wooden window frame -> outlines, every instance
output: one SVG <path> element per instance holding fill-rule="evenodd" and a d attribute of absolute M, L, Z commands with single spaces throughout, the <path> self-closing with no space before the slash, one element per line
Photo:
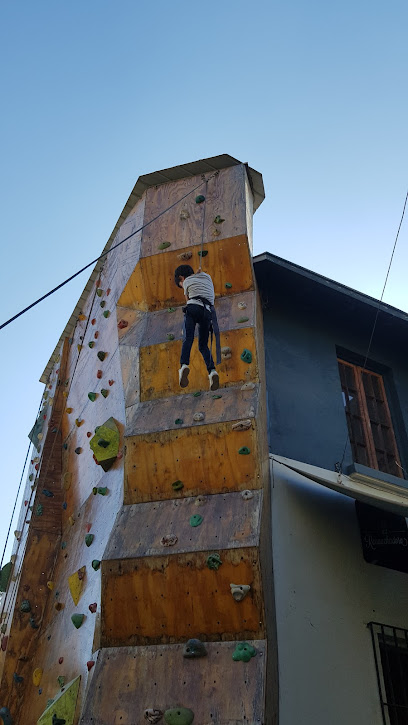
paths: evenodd
<path fill-rule="evenodd" d="M 369 462 L 369 467 L 379 471 L 374 440 L 363 382 L 362 374 L 368 374 L 376 378 L 378 382 L 383 400 L 385 412 L 389 429 L 395 460 L 397 464 L 397 474 L 391 474 L 403 478 L 402 468 L 397 445 L 391 416 L 382 375 L 374 372 L 366 368 L 353 364 L 342 358 L 338 357 L 338 363 L 353 369 L 357 392 L 359 406 Z"/>

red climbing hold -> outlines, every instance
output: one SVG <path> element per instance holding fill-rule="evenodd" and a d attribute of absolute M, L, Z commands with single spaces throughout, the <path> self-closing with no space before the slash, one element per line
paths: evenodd
<path fill-rule="evenodd" d="M 95 613 L 97 609 L 97 604 L 96 602 L 89 605 L 89 609 L 91 613 Z"/>
<path fill-rule="evenodd" d="M 94 336 L 95 339 L 98 339 L 99 333 L 98 331 L 95 331 Z"/>
<path fill-rule="evenodd" d="M 58 661 L 60 665 L 61 664 L 62 664 L 64 660 L 63 656 L 62 658 L 61 656 Z"/>
<path fill-rule="evenodd" d="M 98 370 L 96 375 L 98 379 L 101 379 L 103 374 L 102 370 Z"/>
<path fill-rule="evenodd" d="M 110 380 L 108 381 L 109 385 L 110 386 L 112 386 L 113 385 L 115 381 L 114 380 Z"/>
<path fill-rule="evenodd" d="M 109 295 L 111 291 L 111 290 L 109 287 L 106 292 L 106 295 L 109 296 Z"/>
<path fill-rule="evenodd" d="M 127 327 L 129 323 L 128 322 L 128 321 L 121 319 L 118 324 L 118 328 L 121 329 L 123 329 Z"/>
<path fill-rule="evenodd" d="M 86 529 L 89 534 L 89 532 L 92 526 L 92 523 L 88 523 L 90 522 L 86 523 Z"/>
<path fill-rule="evenodd" d="M 2 651 L 6 651 L 7 647 L 8 640 L 8 636 L 3 636 L 1 639 L 1 649 Z"/>
<path fill-rule="evenodd" d="M 95 325 L 96 321 L 96 318 L 94 318 L 91 320 L 91 324 L 94 325 Z"/>
<path fill-rule="evenodd" d="M 87 661 L 87 666 L 88 672 L 92 669 L 95 663 L 94 661 Z"/>
<path fill-rule="evenodd" d="M 87 437 L 90 438 L 92 435 L 92 433 L 88 431 L 87 433 Z"/>

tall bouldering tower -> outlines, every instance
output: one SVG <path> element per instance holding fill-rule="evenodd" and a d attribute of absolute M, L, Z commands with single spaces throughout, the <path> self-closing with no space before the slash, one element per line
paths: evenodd
<path fill-rule="evenodd" d="M 262 316 L 252 266 L 252 214 L 264 197 L 261 175 L 227 155 L 150 174 L 139 179 L 118 223 L 113 242 L 119 245 L 97 269 L 82 300 L 81 317 L 70 337 L 72 357 L 67 367 L 70 384 L 63 421 L 61 472 L 56 487 L 62 493 L 61 524 L 53 571 L 48 572 L 53 584 L 23 670 L 40 670 L 44 687 L 21 692 L 17 704 L 9 666 L 8 682 L 3 681 L 3 705 L 20 712 L 15 722 L 50 724 L 62 716 L 69 725 L 132 725 L 157 722 L 176 724 L 276 723 L 277 680 L 273 592 L 269 527 L 269 491 Z M 220 388 L 215 394 L 208 390 L 208 377 L 196 344 L 193 348 L 189 388 L 179 389 L 178 371 L 183 329 L 183 293 L 174 286 L 174 269 L 184 261 L 197 268 L 200 263 L 214 280 L 221 341 Z M 64 683 L 55 694 L 60 657 L 68 661 Z M 71 691 L 72 706 L 63 704 Z"/>

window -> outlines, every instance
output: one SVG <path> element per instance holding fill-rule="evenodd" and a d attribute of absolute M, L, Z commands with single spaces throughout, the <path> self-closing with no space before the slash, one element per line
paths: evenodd
<path fill-rule="evenodd" d="M 371 622 L 367 625 L 371 632 L 374 651 L 376 670 L 384 725 L 408 725 L 408 631 L 375 622 Z"/>
<path fill-rule="evenodd" d="M 338 360 L 343 400 L 353 457 L 355 462 L 381 471 L 402 478 L 402 472 L 382 376 L 366 369 L 340 359 Z"/>

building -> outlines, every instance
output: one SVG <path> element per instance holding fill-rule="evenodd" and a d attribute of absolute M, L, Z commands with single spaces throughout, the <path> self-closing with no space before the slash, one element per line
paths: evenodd
<path fill-rule="evenodd" d="M 267 253 L 252 260 L 252 215 L 264 198 L 261 174 L 229 156 L 225 155 L 146 175 L 138 180 L 98 263 L 42 376 L 45 387 L 42 411 L 31 434 L 34 448 L 12 559 L 1 575 L 8 583 L 2 614 L 0 713 L 5 724 L 129 725 L 160 721 L 177 725 L 281 724 L 407 723 L 405 680 L 407 657 L 406 571 L 406 425 L 408 413 L 408 381 L 402 344 L 408 316 L 361 294 Z M 220 391 L 211 393 L 198 351 L 191 359 L 190 388 L 179 390 L 177 372 L 183 330 L 182 293 L 174 285 L 174 268 L 185 261 L 201 262 L 214 281 L 222 350 Z M 365 360 L 375 320 L 375 335 Z"/>

